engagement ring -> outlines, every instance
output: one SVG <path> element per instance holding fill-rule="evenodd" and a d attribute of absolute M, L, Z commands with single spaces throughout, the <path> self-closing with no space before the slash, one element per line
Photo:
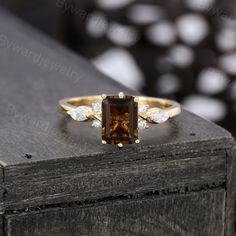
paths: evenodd
<path fill-rule="evenodd" d="M 177 116 L 181 113 L 181 107 L 177 102 L 170 100 L 160 98 L 137 96 L 131 96 L 125 95 L 122 91 L 118 95 L 110 96 L 103 94 L 104 95 L 93 96 L 75 97 L 64 99 L 59 101 L 59 108 L 62 113 L 69 116 L 76 121 L 82 122 L 85 121 L 92 121 L 92 126 L 101 129 L 102 144 L 113 144 L 118 145 L 119 148 L 126 144 L 140 143 L 138 136 L 139 129 L 140 130 L 148 128 L 148 123 L 159 124 L 166 122 L 170 118 Z"/>

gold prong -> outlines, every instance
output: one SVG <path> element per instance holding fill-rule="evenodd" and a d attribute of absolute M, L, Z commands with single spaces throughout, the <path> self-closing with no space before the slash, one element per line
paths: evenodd
<path fill-rule="evenodd" d="M 122 92 L 119 92 L 118 96 L 120 97 L 118 98 L 124 98 L 125 96 L 126 95 Z"/>
<path fill-rule="evenodd" d="M 123 144 L 121 143 L 119 143 L 116 145 L 120 148 L 124 147 L 123 146 Z"/>
<path fill-rule="evenodd" d="M 135 141 L 136 144 L 139 144 L 140 142 L 139 138 L 138 140 L 137 138 Z"/>
<path fill-rule="evenodd" d="M 104 145 L 108 143 L 104 140 L 102 140 L 102 144 L 104 144 Z"/>
<path fill-rule="evenodd" d="M 102 94 L 101 96 L 104 100 L 107 96 L 106 94 Z"/>
<path fill-rule="evenodd" d="M 97 114 L 93 115 L 93 118 L 98 120 L 101 121 L 102 121 L 102 117 L 99 115 L 95 115 Z"/>
<path fill-rule="evenodd" d="M 139 102 L 139 98 L 137 97 L 135 97 L 134 100 L 134 102 Z"/>

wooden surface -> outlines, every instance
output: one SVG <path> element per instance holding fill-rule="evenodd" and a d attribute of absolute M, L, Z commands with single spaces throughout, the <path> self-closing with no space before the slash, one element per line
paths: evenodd
<path fill-rule="evenodd" d="M 0 212 L 0 234 L 1 236 L 5 236 L 5 233 L 4 230 L 5 232 L 4 227 L 4 213 L 2 212 Z"/>
<path fill-rule="evenodd" d="M 1 129 L 0 138 L 0 160 L 4 166 L 8 166 L 20 164 L 30 164 L 40 161 L 44 161 L 69 157 L 87 156 L 96 154 L 105 155 L 109 153 L 120 155 L 116 148 L 110 145 L 100 145 L 100 131 L 90 128 L 88 124 L 80 124 L 63 118 L 56 110 L 58 99 L 74 96 L 106 93 L 113 94 L 121 90 L 129 91 L 96 71 L 90 64 L 57 44 L 21 24 L 20 22 L 8 17 L 1 11 L 0 18 L 0 67 L 5 68 L 0 71 L 0 106 L 6 108 L 1 110 L 0 125 Z M 181 116 L 163 125 L 157 125 L 140 133 L 140 137 L 142 141 L 141 145 L 127 147 L 121 152 L 147 150 L 151 146 L 169 153 L 173 150 L 186 151 L 190 149 L 204 150 L 221 149 L 231 145 L 231 135 L 223 129 L 207 121 L 186 112 Z M 34 62 L 34 55 L 40 55 L 42 63 Z M 31 159 L 24 158 L 26 153 L 32 153 Z M 51 65 L 58 64 L 60 69 Z"/>
<path fill-rule="evenodd" d="M 3 197 L 5 192 L 4 181 L 4 176 L 3 169 L 0 165 L 0 216 L 2 211 L 3 213 L 4 207 L 3 201 L 4 201 Z"/>
<path fill-rule="evenodd" d="M 226 235 L 232 235 L 232 236 L 236 235 L 236 146 L 235 144 L 234 148 L 227 153 L 227 181 L 227 196 L 226 215 Z"/>
<path fill-rule="evenodd" d="M 64 117 L 57 112 L 57 101 L 65 97 L 106 93 L 113 94 L 122 91 L 135 94 L 96 71 L 90 63 L 81 58 L 0 10 L 0 107 L 6 108 L 1 110 L 0 123 L 0 162 L 2 170 L 0 174 L 0 198 L 4 214 L 4 226 L 6 235 L 45 235 L 44 227 L 54 227 L 51 235 L 58 235 L 70 225 L 75 233 L 78 228 L 73 228 L 71 224 L 76 221 L 77 214 L 88 214 L 88 220 L 92 225 L 93 214 L 99 218 L 102 214 L 106 214 L 106 207 L 102 208 L 104 212 L 85 206 L 90 203 L 95 207 L 98 203 L 123 200 L 124 204 L 131 207 L 127 209 L 121 205 L 109 205 L 111 215 L 120 211 L 127 215 L 138 214 L 138 207 L 146 209 L 149 221 L 165 217 L 165 212 L 161 210 L 163 206 L 171 212 L 169 217 L 177 221 L 179 216 L 188 227 L 187 220 L 191 220 L 190 235 L 215 235 L 214 232 L 222 232 L 224 226 L 225 188 L 229 166 L 226 157 L 227 151 L 231 148 L 233 141 L 232 137 L 227 131 L 212 123 L 185 111 L 178 117 L 164 124 L 151 126 L 151 128 L 140 133 L 141 144 L 128 146 L 120 150 L 110 145 L 101 145 L 100 131 L 90 127 L 88 123 L 78 123 Z M 146 199 L 131 204 L 127 198 L 141 197 L 146 198 L 150 195 L 165 196 L 162 200 L 156 198 L 146 205 Z M 194 200 L 198 202 L 206 214 L 200 216 Z M 178 210 L 187 211 L 183 220 L 179 215 Z M 32 222 L 31 231 L 27 232 L 26 226 Z M 144 228 L 139 230 L 145 235 L 145 224 L 141 224 Z M 195 224 L 200 218 L 204 219 L 200 225 Z M 155 214 L 157 207 L 162 213 Z M 189 204 L 185 209 L 180 207 L 185 204 Z M 154 235 L 155 230 L 151 228 L 150 232 Z M 72 222 L 67 224 L 67 216 Z M 68 209 L 75 204 L 75 209 Z M 86 225 L 81 230 L 88 230 Z M 182 235 L 177 230 L 175 235 Z M 125 226 L 116 227 L 130 227 L 129 223 Z M 132 208 L 134 213 L 127 211 Z"/>
<path fill-rule="evenodd" d="M 35 235 L 40 236 L 63 236 L 68 235 L 73 236 L 82 235 L 91 236 L 89 235 L 100 236 L 118 236 L 122 235 L 131 236 L 137 235 L 148 236 L 205 236 L 223 236 L 223 217 L 222 213 L 224 206 L 225 194 L 223 190 L 218 190 L 211 193 L 203 192 L 199 194 L 194 193 L 183 195 L 164 197 L 151 197 L 146 199 L 121 201 L 111 201 L 101 204 L 84 207 L 58 208 L 51 211 L 46 210 L 8 216 L 6 218 L 8 225 L 6 236 L 16 236 L 20 235 L 29 236 Z M 25 224 L 27 227 L 20 227 Z"/>
<path fill-rule="evenodd" d="M 158 158 L 153 154 L 138 155 L 136 154 L 128 153 L 129 160 L 122 160 L 122 154 L 118 159 L 111 156 L 96 156 L 97 160 L 94 158 L 86 158 L 76 159 L 69 161 L 47 163 L 41 164 L 36 167 L 30 166 L 22 166 L 10 168 L 6 168 L 5 172 L 6 176 L 5 183 L 7 194 L 5 194 L 5 206 L 6 210 L 21 209 L 28 207 L 42 206 L 77 201 L 99 200 L 109 197 L 122 197 L 134 194 L 143 194 L 147 192 L 188 192 L 193 189 L 198 190 L 205 186 L 204 188 L 222 186 L 226 182 L 225 173 L 226 166 L 224 152 L 216 154 L 204 153 L 204 156 L 194 155 L 189 155 L 180 159 L 174 156 Z M 150 155 L 144 160 L 137 160 L 137 158 L 143 159 L 144 155 Z"/>

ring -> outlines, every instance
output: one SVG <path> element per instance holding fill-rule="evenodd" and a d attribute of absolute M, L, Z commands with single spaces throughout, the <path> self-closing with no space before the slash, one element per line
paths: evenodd
<path fill-rule="evenodd" d="M 140 130 L 148 128 L 148 123 L 159 124 L 166 122 L 170 118 L 177 116 L 181 113 L 181 108 L 180 104 L 174 101 L 160 98 L 137 96 L 131 96 L 125 95 L 122 91 L 117 95 L 108 96 L 104 94 L 102 95 L 91 96 L 75 97 L 59 100 L 59 111 L 68 116 L 68 115 L 74 120 L 81 122 L 86 121 L 92 121 L 92 127 L 101 128 L 102 144 L 114 144 L 119 146 L 117 147 L 123 147 L 123 145 L 128 144 L 139 143 L 138 132 Z"/>

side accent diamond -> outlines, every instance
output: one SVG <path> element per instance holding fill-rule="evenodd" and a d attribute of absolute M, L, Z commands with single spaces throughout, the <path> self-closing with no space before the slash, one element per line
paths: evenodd
<path fill-rule="evenodd" d="M 92 127 L 99 128 L 102 126 L 101 123 L 102 122 L 98 120 L 94 120 L 92 124 Z"/>
<path fill-rule="evenodd" d="M 138 113 L 141 114 L 146 113 L 149 107 L 149 105 L 145 104 L 140 104 L 142 105 L 138 105 Z"/>
<path fill-rule="evenodd" d="M 94 112 L 94 113 L 99 114 L 102 112 L 102 108 L 101 103 L 92 103 L 92 108 Z"/>
<path fill-rule="evenodd" d="M 162 123 L 166 122 L 169 118 L 169 116 L 168 112 L 161 110 L 158 111 L 153 113 L 151 117 L 151 119 L 155 122 L 160 124 L 161 123 Z"/>
<path fill-rule="evenodd" d="M 88 108 L 84 106 L 80 106 L 75 109 L 68 112 L 68 113 L 74 120 L 79 121 L 84 121 L 88 119 L 90 114 L 90 112 Z"/>
<path fill-rule="evenodd" d="M 138 122 L 138 127 L 140 130 L 148 128 L 148 125 L 146 120 L 140 119 Z"/>

